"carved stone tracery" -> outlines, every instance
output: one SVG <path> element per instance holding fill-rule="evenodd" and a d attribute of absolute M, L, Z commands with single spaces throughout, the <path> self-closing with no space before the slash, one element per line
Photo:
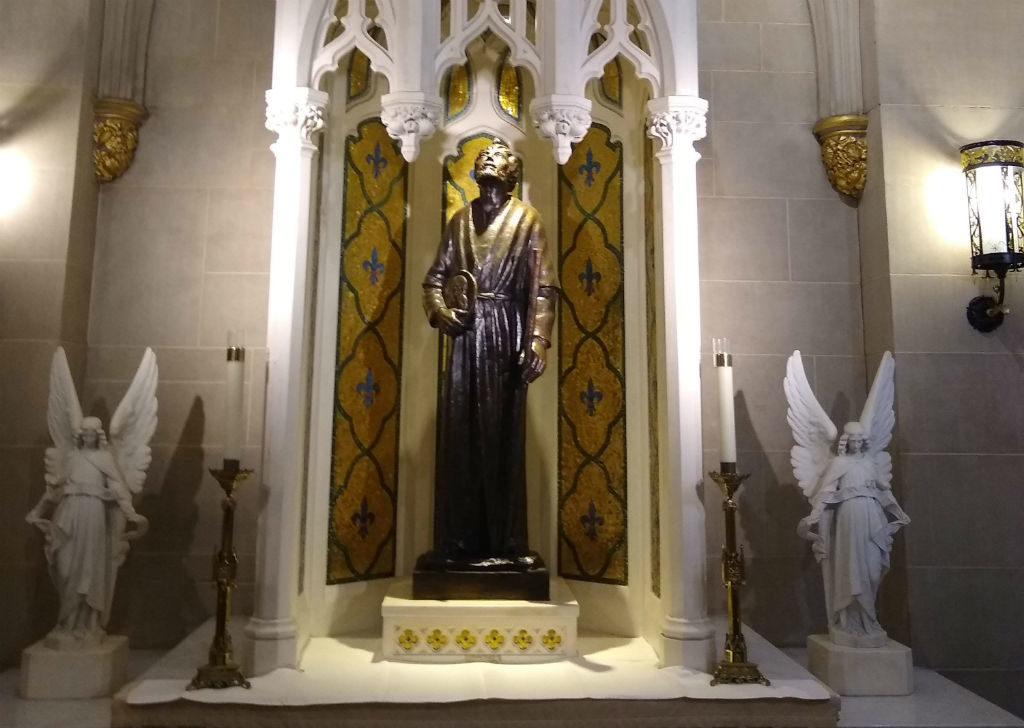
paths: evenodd
<path fill-rule="evenodd" d="M 440 125 L 441 106 L 423 94 L 395 94 L 386 94 L 381 100 L 382 109 L 380 117 L 390 137 L 400 141 L 403 158 L 409 163 L 417 158 L 421 140 L 429 138 Z"/>
<path fill-rule="evenodd" d="M 692 150 L 692 143 L 705 137 L 707 132 L 706 125 L 707 102 L 697 97 L 668 97 L 650 101 L 647 129 L 648 136 L 661 142 L 661 151 L 668 152 L 687 149 Z"/>
<path fill-rule="evenodd" d="M 583 97 L 552 96 L 532 102 L 531 109 L 534 125 L 541 136 L 551 141 L 558 163 L 563 164 L 568 160 L 572 152 L 572 144 L 581 141 L 591 126 L 591 102 Z"/>

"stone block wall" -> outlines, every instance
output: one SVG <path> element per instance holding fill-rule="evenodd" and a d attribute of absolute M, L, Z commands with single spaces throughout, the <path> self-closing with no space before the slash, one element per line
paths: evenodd
<path fill-rule="evenodd" d="M 170 646 L 213 613 L 216 601 L 210 561 L 220 539 L 221 492 L 207 470 L 220 464 L 223 435 L 226 331 L 233 328 L 246 330 L 248 435 L 242 465 L 258 470 L 239 490 L 235 541 L 241 564 L 232 608 L 238 613 L 251 613 L 259 490 L 273 174 L 272 134 L 264 128 L 264 92 L 270 85 L 274 8 L 273 0 L 156 0 L 148 58 L 146 102 L 151 116 L 142 128 L 135 162 L 124 176 L 100 191 L 83 408 L 109 417 L 125 392 L 146 346 L 154 347 L 160 370 L 158 427 L 153 440 L 153 463 L 135 508 L 151 520 L 150 534 L 135 543 L 119 577 L 111 630 L 129 635 L 133 647 Z"/>
<path fill-rule="evenodd" d="M 0 203 L 0 359 L 0 595 L 0 668 L 17 662 L 21 648 L 45 633 L 56 620 L 56 597 L 47 574 L 42 535 L 23 520 L 44 492 L 43 453 L 49 442 L 46 418 L 50 361 L 57 344 L 66 348 L 75 378 L 81 387 L 86 355 L 86 329 L 92 265 L 96 199 L 91 160 L 92 92 L 96 82 L 103 4 L 94 0 L 41 0 L 29 3 L 21 0 L 0 0 L 0 156 L 0 173 L 22 199 L 16 203 L 9 192 Z M 9 160 L 16 157 L 27 178 L 12 179 Z"/>
<path fill-rule="evenodd" d="M 710 355 L 712 337 L 728 336 L 734 352 L 739 469 L 752 474 L 739 495 L 740 533 L 748 563 L 743 615 L 751 626 L 779 645 L 800 645 L 809 633 L 822 630 L 825 622 L 821 576 L 807 543 L 796 536 L 797 522 L 810 510 L 792 476 L 788 453 L 792 444 L 782 386 L 787 358 L 795 348 L 802 351 L 808 376 L 824 408 L 838 424 L 859 416 L 866 392 L 857 214 L 828 184 L 811 127 L 817 119 L 815 61 L 809 14 L 805 0 L 703 0 L 699 5 L 699 54 L 701 95 L 710 101 L 708 138 L 696 145 L 703 158 L 698 164 L 703 355 L 702 370 L 705 470 L 717 469 L 719 441 L 716 382 Z M 725 601 L 720 579 L 720 554 L 724 536 L 720 492 L 710 479 L 705 479 L 704 500 L 707 513 L 708 593 L 712 612 L 724 612 Z"/>
<path fill-rule="evenodd" d="M 1024 716 L 1024 548 L 1019 534 L 1024 526 L 1024 319 L 1019 319 L 1022 281 L 1011 273 L 1005 298 L 1012 311 L 1001 328 L 987 335 L 973 330 L 965 319 L 965 306 L 973 296 L 992 293 L 988 283 L 971 275 L 965 189 L 958 148 L 975 140 L 1024 138 L 1024 88 L 1012 81 L 1024 70 L 1024 62 L 1015 50 L 1017 30 L 1024 21 L 1024 7 L 1011 0 L 907 0 L 867 3 L 866 34 L 876 53 L 877 76 L 871 80 L 868 102 L 872 136 L 868 194 L 860 212 L 865 250 L 865 319 L 869 362 L 884 348 L 892 347 L 897 359 L 898 452 L 905 506 L 914 522 L 907 529 L 907 582 L 912 644 L 916 661 L 938 670 L 1007 709 Z"/>

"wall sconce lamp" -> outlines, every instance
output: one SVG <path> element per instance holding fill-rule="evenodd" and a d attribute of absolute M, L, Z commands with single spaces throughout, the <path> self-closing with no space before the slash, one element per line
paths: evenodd
<path fill-rule="evenodd" d="M 979 296 L 972 299 L 967 306 L 967 319 L 974 328 L 983 332 L 991 332 L 1001 324 L 1009 309 L 1004 304 L 1006 273 L 1024 268 L 1024 253 L 1021 248 L 1024 235 L 1024 145 L 1018 141 L 993 140 L 973 143 L 960 147 L 961 159 L 967 186 L 972 272 L 983 270 L 987 279 L 994 273 L 998 281 L 993 288 L 998 298 Z"/>

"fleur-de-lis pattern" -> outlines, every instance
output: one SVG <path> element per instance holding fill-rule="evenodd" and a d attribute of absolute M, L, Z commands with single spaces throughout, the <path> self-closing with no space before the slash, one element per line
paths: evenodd
<path fill-rule="evenodd" d="M 595 388 L 593 379 L 589 377 L 587 388 L 580 393 L 580 399 L 585 403 L 588 416 L 593 417 L 596 413 L 596 406 L 603 398 L 603 393 Z"/>
<path fill-rule="evenodd" d="M 378 141 L 375 146 L 372 154 L 367 154 L 365 160 L 370 167 L 374 179 L 379 178 L 381 174 L 388 165 L 388 161 L 381 153 L 380 143 Z"/>
<path fill-rule="evenodd" d="M 360 124 L 355 135 L 346 138 L 344 159 L 345 177 L 342 229 L 342 247 L 335 377 L 333 446 L 331 472 L 326 582 L 332 584 L 394 575 L 395 565 L 395 528 L 398 475 L 398 433 L 402 346 L 401 324 L 403 304 L 405 244 L 405 210 L 407 202 L 407 166 L 379 118 Z"/>
<path fill-rule="evenodd" d="M 595 160 L 593 156 L 592 149 L 588 146 L 586 153 L 586 163 L 579 165 L 578 170 L 580 175 L 584 176 L 584 183 L 588 188 L 594 184 L 595 176 L 601 169 L 601 163 Z"/>
<path fill-rule="evenodd" d="M 356 385 L 356 391 L 361 396 L 364 407 L 368 408 L 373 404 L 375 396 L 380 392 L 380 384 L 375 380 L 371 369 L 367 367 L 365 378 Z"/>
<path fill-rule="evenodd" d="M 579 281 L 579 285 L 565 285 L 559 310 L 559 538 L 558 573 L 569 578 L 625 585 L 627 574 L 626 442 L 623 265 L 622 146 L 612 140 L 609 128 L 595 123 L 559 172 L 559 270 L 562 281 Z"/>
<path fill-rule="evenodd" d="M 585 529 L 586 536 L 592 540 L 597 540 L 597 529 L 604 524 L 604 519 L 597 511 L 594 502 L 590 501 L 588 508 L 587 513 L 580 517 L 581 522 Z"/>
<path fill-rule="evenodd" d="M 602 277 L 601 273 L 595 269 L 592 260 L 588 257 L 583 271 L 579 273 L 578 278 L 581 284 L 585 289 L 586 295 L 591 296 L 594 292 L 595 286 L 599 283 Z"/>
<path fill-rule="evenodd" d="M 375 514 L 369 510 L 367 498 L 364 496 L 360 505 L 360 509 L 353 514 L 351 519 L 353 523 L 357 528 L 360 538 L 365 539 L 368 534 L 370 525 L 371 527 L 375 520 Z"/>
<path fill-rule="evenodd" d="M 377 247 L 373 246 L 369 259 L 363 261 L 362 266 L 364 270 L 368 272 L 368 278 L 371 285 L 376 285 L 380 276 L 383 274 L 386 268 L 385 264 L 379 260 Z"/>

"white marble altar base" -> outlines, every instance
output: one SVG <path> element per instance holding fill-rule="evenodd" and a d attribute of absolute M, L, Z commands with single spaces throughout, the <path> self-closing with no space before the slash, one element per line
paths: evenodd
<path fill-rule="evenodd" d="M 125 683 L 128 657 L 128 637 L 117 635 L 107 635 L 101 644 L 95 647 L 70 650 L 56 650 L 46 646 L 42 640 L 33 644 L 22 652 L 19 692 L 23 698 L 42 699 L 96 698 L 110 696 Z"/>
<path fill-rule="evenodd" d="M 836 645 L 824 633 L 808 637 L 808 670 L 842 696 L 877 696 L 908 695 L 913 692 L 913 669 L 911 649 L 891 639 L 883 647 L 861 648 Z"/>
<path fill-rule="evenodd" d="M 577 655 L 577 637 L 578 603 L 566 583 L 559 578 L 551 578 L 550 601 L 538 602 L 511 600 L 415 600 L 411 598 L 411 582 L 407 580 L 395 581 L 382 603 L 382 651 L 384 659 L 443 663 L 480 661 L 504 663 L 535 663 L 571 658 Z"/>

